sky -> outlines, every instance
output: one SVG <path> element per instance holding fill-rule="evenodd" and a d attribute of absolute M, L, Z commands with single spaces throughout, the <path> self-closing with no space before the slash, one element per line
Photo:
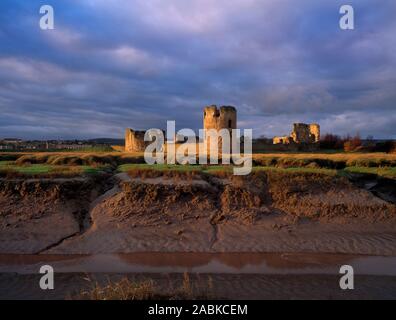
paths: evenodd
<path fill-rule="evenodd" d="M 210 104 L 235 106 L 238 111 L 238 128 L 253 128 L 253 135 L 270 137 L 288 134 L 294 122 L 319 123 L 323 133 L 371 135 L 379 139 L 396 137 L 396 0 L 137 0 L 0 0 L 0 138 L 45 139 L 96 138 L 101 137 L 122 138 L 127 127 L 138 130 L 165 128 L 167 120 L 175 120 L 177 128 L 200 129 L 202 125 L 203 107 Z M 339 26 L 340 8 L 344 4 L 353 5 L 355 15 L 355 30 L 341 30 Z M 55 13 L 55 30 L 40 30 L 40 7 L 46 4 L 53 6 Z"/>

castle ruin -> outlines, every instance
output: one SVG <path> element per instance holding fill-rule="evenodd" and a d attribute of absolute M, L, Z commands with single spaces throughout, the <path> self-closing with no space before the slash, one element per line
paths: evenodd
<path fill-rule="evenodd" d="M 213 129 L 217 131 L 224 129 L 229 130 L 231 138 L 232 129 L 237 129 L 237 112 L 235 107 L 231 106 L 222 106 L 218 109 L 216 105 L 212 105 L 204 108 L 203 126 L 205 130 Z M 209 151 L 210 148 L 210 139 L 205 139 L 204 143 L 207 147 Z M 218 146 L 220 152 L 222 149 L 222 144 L 221 137 L 219 137 Z"/>
<path fill-rule="evenodd" d="M 273 140 L 273 144 L 288 144 L 292 143 L 292 138 L 289 136 L 281 136 L 277 137 L 274 137 Z"/>
<path fill-rule="evenodd" d="M 236 129 L 237 116 L 236 112 L 236 108 L 232 106 L 222 106 L 218 109 L 216 105 L 212 105 L 204 108 L 204 118 L 203 123 L 204 129 L 216 129 L 214 130 L 228 129 L 231 131 L 232 129 Z"/>
<path fill-rule="evenodd" d="M 312 136 L 313 134 L 314 140 L 315 144 L 316 143 L 320 142 L 320 125 L 316 123 L 312 124 L 310 124 L 310 132 Z"/>
<path fill-rule="evenodd" d="M 319 124 L 313 123 L 315 124 L 294 123 L 293 130 L 289 136 L 273 137 L 273 144 L 314 144 L 320 142 L 320 128 Z"/>
<path fill-rule="evenodd" d="M 272 141 L 265 142 L 263 147 L 262 143 L 260 147 L 266 150 L 277 151 L 308 151 L 318 150 L 320 139 L 320 128 L 319 124 L 293 123 L 293 130 L 290 135 L 273 137 Z M 224 129 L 228 130 L 230 134 L 230 138 L 232 138 L 232 130 L 237 128 L 237 111 L 235 107 L 231 106 L 222 106 L 218 108 L 216 105 L 211 105 L 204 108 L 203 121 L 203 128 L 206 130 L 212 130 L 219 131 Z M 138 131 L 128 128 L 125 133 L 125 152 L 144 152 L 149 142 L 144 141 L 145 131 Z M 202 142 L 206 149 L 206 153 L 210 154 L 210 136 L 206 136 Z M 221 135 L 218 135 L 218 149 L 220 155 L 223 147 Z"/>
<path fill-rule="evenodd" d="M 148 142 L 145 142 L 144 139 L 145 131 L 136 131 L 132 129 L 128 128 L 125 133 L 125 151 L 128 152 L 144 152 Z"/>

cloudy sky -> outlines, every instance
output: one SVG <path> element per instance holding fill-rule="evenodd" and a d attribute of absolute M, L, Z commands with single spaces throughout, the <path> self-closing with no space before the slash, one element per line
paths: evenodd
<path fill-rule="evenodd" d="M 164 128 L 167 120 L 176 120 L 177 128 L 201 128 L 202 108 L 210 104 L 237 106 L 239 128 L 253 128 L 254 136 L 288 134 L 292 122 L 319 122 L 323 132 L 370 135 L 380 138 L 396 138 L 396 0 L 129 0 L 0 0 L 0 137 L 33 138 L 37 139 L 62 138 L 122 137 L 126 126 L 137 129 Z M 339 28 L 339 9 L 342 4 L 353 4 L 355 11 L 355 31 L 344 31 Z M 53 5 L 55 12 L 55 30 L 40 30 L 39 25 L 39 7 L 45 4 Z"/>

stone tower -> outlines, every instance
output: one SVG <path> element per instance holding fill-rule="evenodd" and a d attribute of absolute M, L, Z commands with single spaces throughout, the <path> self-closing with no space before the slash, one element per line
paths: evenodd
<path fill-rule="evenodd" d="M 237 120 L 237 113 L 235 107 L 231 106 L 223 106 L 218 109 L 216 105 L 212 105 L 204 108 L 204 118 L 203 123 L 204 129 L 213 129 L 218 130 L 225 129 L 229 129 L 229 130 L 237 128 L 236 124 Z"/>
<path fill-rule="evenodd" d="M 314 137 L 314 141 L 315 143 L 320 141 L 320 125 L 315 123 L 314 124 L 310 124 L 310 134 Z"/>
<path fill-rule="evenodd" d="M 144 139 L 145 131 L 134 131 L 133 129 L 127 128 L 125 134 L 125 151 L 128 152 L 144 152 L 147 144 L 149 142 L 145 142 Z"/>
<path fill-rule="evenodd" d="M 230 132 L 230 139 L 232 136 L 231 130 L 237 128 L 237 115 L 236 108 L 232 106 L 223 106 L 218 109 L 216 105 L 212 105 L 204 108 L 203 127 L 207 130 L 213 129 L 218 131 L 222 129 L 228 129 Z M 206 147 L 209 154 L 210 154 L 210 139 L 205 139 L 204 143 Z M 220 154 L 222 150 L 222 140 L 223 139 L 219 138 L 218 142 L 219 152 Z M 230 152 L 232 148 L 230 144 Z"/>

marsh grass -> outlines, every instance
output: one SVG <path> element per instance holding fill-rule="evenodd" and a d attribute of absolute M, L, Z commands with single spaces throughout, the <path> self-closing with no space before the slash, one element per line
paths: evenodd
<path fill-rule="evenodd" d="M 199 178 L 205 179 L 208 176 L 213 176 L 219 178 L 228 178 L 233 176 L 233 166 L 223 166 L 219 165 L 213 166 L 198 166 L 194 165 L 178 166 L 150 165 L 143 165 L 135 164 L 133 165 L 125 165 L 118 168 L 119 171 L 123 172 L 127 172 L 130 177 L 135 178 L 156 178 L 160 177 L 180 179 L 181 180 L 189 180 Z M 396 179 L 396 167 L 359 167 L 353 166 L 340 169 L 331 169 L 314 166 L 295 167 L 254 166 L 250 175 L 261 172 L 275 172 L 295 174 L 319 174 L 329 176 L 345 176 L 350 173 L 373 174 L 382 177 Z"/>
<path fill-rule="evenodd" d="M 368 174 L 372 174 L 383 177 L 387 178 L 396 179 L 396 167 L 383 167 L 379 168 L 373 167 L 349 167 L 344 170 L 347 173 L 353 173 Z"/>
<path fill-rule="evenodd" d="M 254 165 L 286 168 L 293 167 L 313 167 L 331 169 L 341 169 L 352 166 L 363 167 L 396 167 L 396 154 L 380 153 L 346 153 L 340 152 L 338 153 L 267 153 L 253 154 Z M 105 153 L 97 152 L 38 152 L 36 153 L 8 153 L 0 154 L 0 161 L 16 161 L 17 164 L 42 164 L 65 165 L 110 165 L 115 167 L 126 164 L 145 164 L 143 153 L 132 153 L 110 152 Z"/>
<path fill-rule="evenodd" d="M 199 178 L 204 178 L 208 175 L 224 177 L 232 175 L 232 166 L 210 165 L 167 165 L 159 164 L 161 165 L 133 164 L 119 166 L 117 171 L 123 172 L 127 172 L 130 177 L 135 178 L 159 178 L 157 177 L 171 178 L 179 180 L 191 180 Z"/>
<path fill-rule="evenodd" d="M 0 164 L 0 176 L 9 178 L 26 177 L 61 177 L 80 176 L 86 174 L 95 174 L 99 172 L 102 168 L 98 167 L 86 166 L 65 166 L 42 164 L 31 164 L 19 165 L 14 162 L 6 161 L 2 161 Z"/>
<path fill-rule="evenodd" d="M 342 169 L 353 166 L 364 167 L 396 167 L 396 154 L 378 153 L 335 153 L 331 154 L 323 153 L 288 153 L 280 154 L 274 153 L 272 154 L 254 154 L 253 159 L 254 163 L 259 166 L 270 166 L 287 168 L 290 167 L 305 167 L 309 166 L 314 167 L 330 169 Z"/>
<path fill-rule="evenodd" d="M 15 163 L 20 165 L 29 164 L 42 164 L 65 165 L 110 165 L 115 167 L 119 165 L 130 163 L 145 163 L 144 158 L 142 153 L 127 153 L 111 152 L 105 153 L 95 152 L 91 153 L 87 152 L 39 152 L 35 153 L 20 153 L 0 155 L 0 160 L 12 160 L 17 162 Z"/>
<path fill-rule="evenodd" d="M 213 298 L 213 282 L 211 277 L 208 277 L 207 282 L 202 285 L 202 282 L 195 283 L 191 279 L 188 273 L 183 273 L 182 284 L 170 283 L 168 288 L 162 288 L 154 281 L 150 279 L 138 281 L 130 280 L 127 276 L 118 281 L 112 281 L 108 279 L 106 284 L 101 284 L 97 281 L 93 281 L 89 278 L 85 278 L 90 284 L 90 288 L 83 290 L 78 294 L 72 297 L 73 299 L 84 300 L 187 300 L 200 299 L 200 300 Z"/>
<path fill-rule="evenodd" d="M 197 175 L 201 173 L 222 177 L 233 175 L 233 166 L 229 165 L 212 165 L 214 166 L 206 165 L 156 165 L 158 164 L 150 165 L 131 164 L 129 165 L 123 165 L 117 168 L 119 172 L 126 172 L 133 177 L 137 177 L 141 174 L 145 174 L 149 177 L 169 176 L 173 176 L 180 172 L 183 175 L 193 173 Z M 337 170 L 305 167 L 295 167 L 285 168 L 265 166 L 252 167 L 252 172 L 265 171 L 307 172 L 320 173 L 332 174 L 332 175 L 336 174 Z"/>
<path fill-rule="evenodd" d="M 338 170 L 332 169 L 319 168 L 299 167 L 282 168 L 276 167 L 254 167 L 252 171 L 253 172 L 264 172 L 268 171 L 275 172 L 279 172 L 300 173 L 312 173 L 323 174 L 327 175 L 334 176 L 338 174 Z"/>
<path fill-rule="evenodd" d="M 201 172 L 198 167 L 194 166 L 167 166 L 159 165 L 159 167 L 155 166 L 147 166 L 137 165 L 134 167 L 124 167 L 124 170 L 127 170 L 128 175 L 132 178 L 148 179 L 151 178 L 160 178 L 172 179 L 175 181 L 190 181 L 201 178 Z"/>
<path fill-rule="evenodd" d="M 125 164 L 118 167 L 118 171 L 125 172 L 127 172 L 131 170 L 153 170 L 165 172 L 168 171 L 180 171 L 184 172 L 195 171 L 200 171 L 202 170 L 202 166 L 198 165 L 177 165 L 157 164 L 153 165 L 145 164 Z"/>
<path fill-rule="evenodd" d="M 143 153 L 127 153 L 113 152 L 103 153 L 97 152 L 93 153 L 79 152 L 39 152 L 37 153 L 11 153 L 0 154 L 0 170 L 3 176 L 5 170 L 10 173 L 31 175 L 63 173 L 95 173 L 104 168 L 109 171 L 127 172 L 132 176 L 136 177 L 140 175 L 147 177 L 171 176 L 180 178 L 201 175 L 210 175 L 225 177 L 232 174 L 233 165 L 168 165 L 164 164 L 151 166 L 145 163 Z M 291 172 L 311 172 L 327 174 L 331 174 L 347 172 L 352 173 L 373 173 L 380 176 L 395 177 L 394 170 L 396 166 L 396 154 L 378 153 L 344 153 L 265 153 L 253 155 L 253 171 L 278 170 L 285 170 Z M 371 170 L 362 169 L 367 168 Z"/>

